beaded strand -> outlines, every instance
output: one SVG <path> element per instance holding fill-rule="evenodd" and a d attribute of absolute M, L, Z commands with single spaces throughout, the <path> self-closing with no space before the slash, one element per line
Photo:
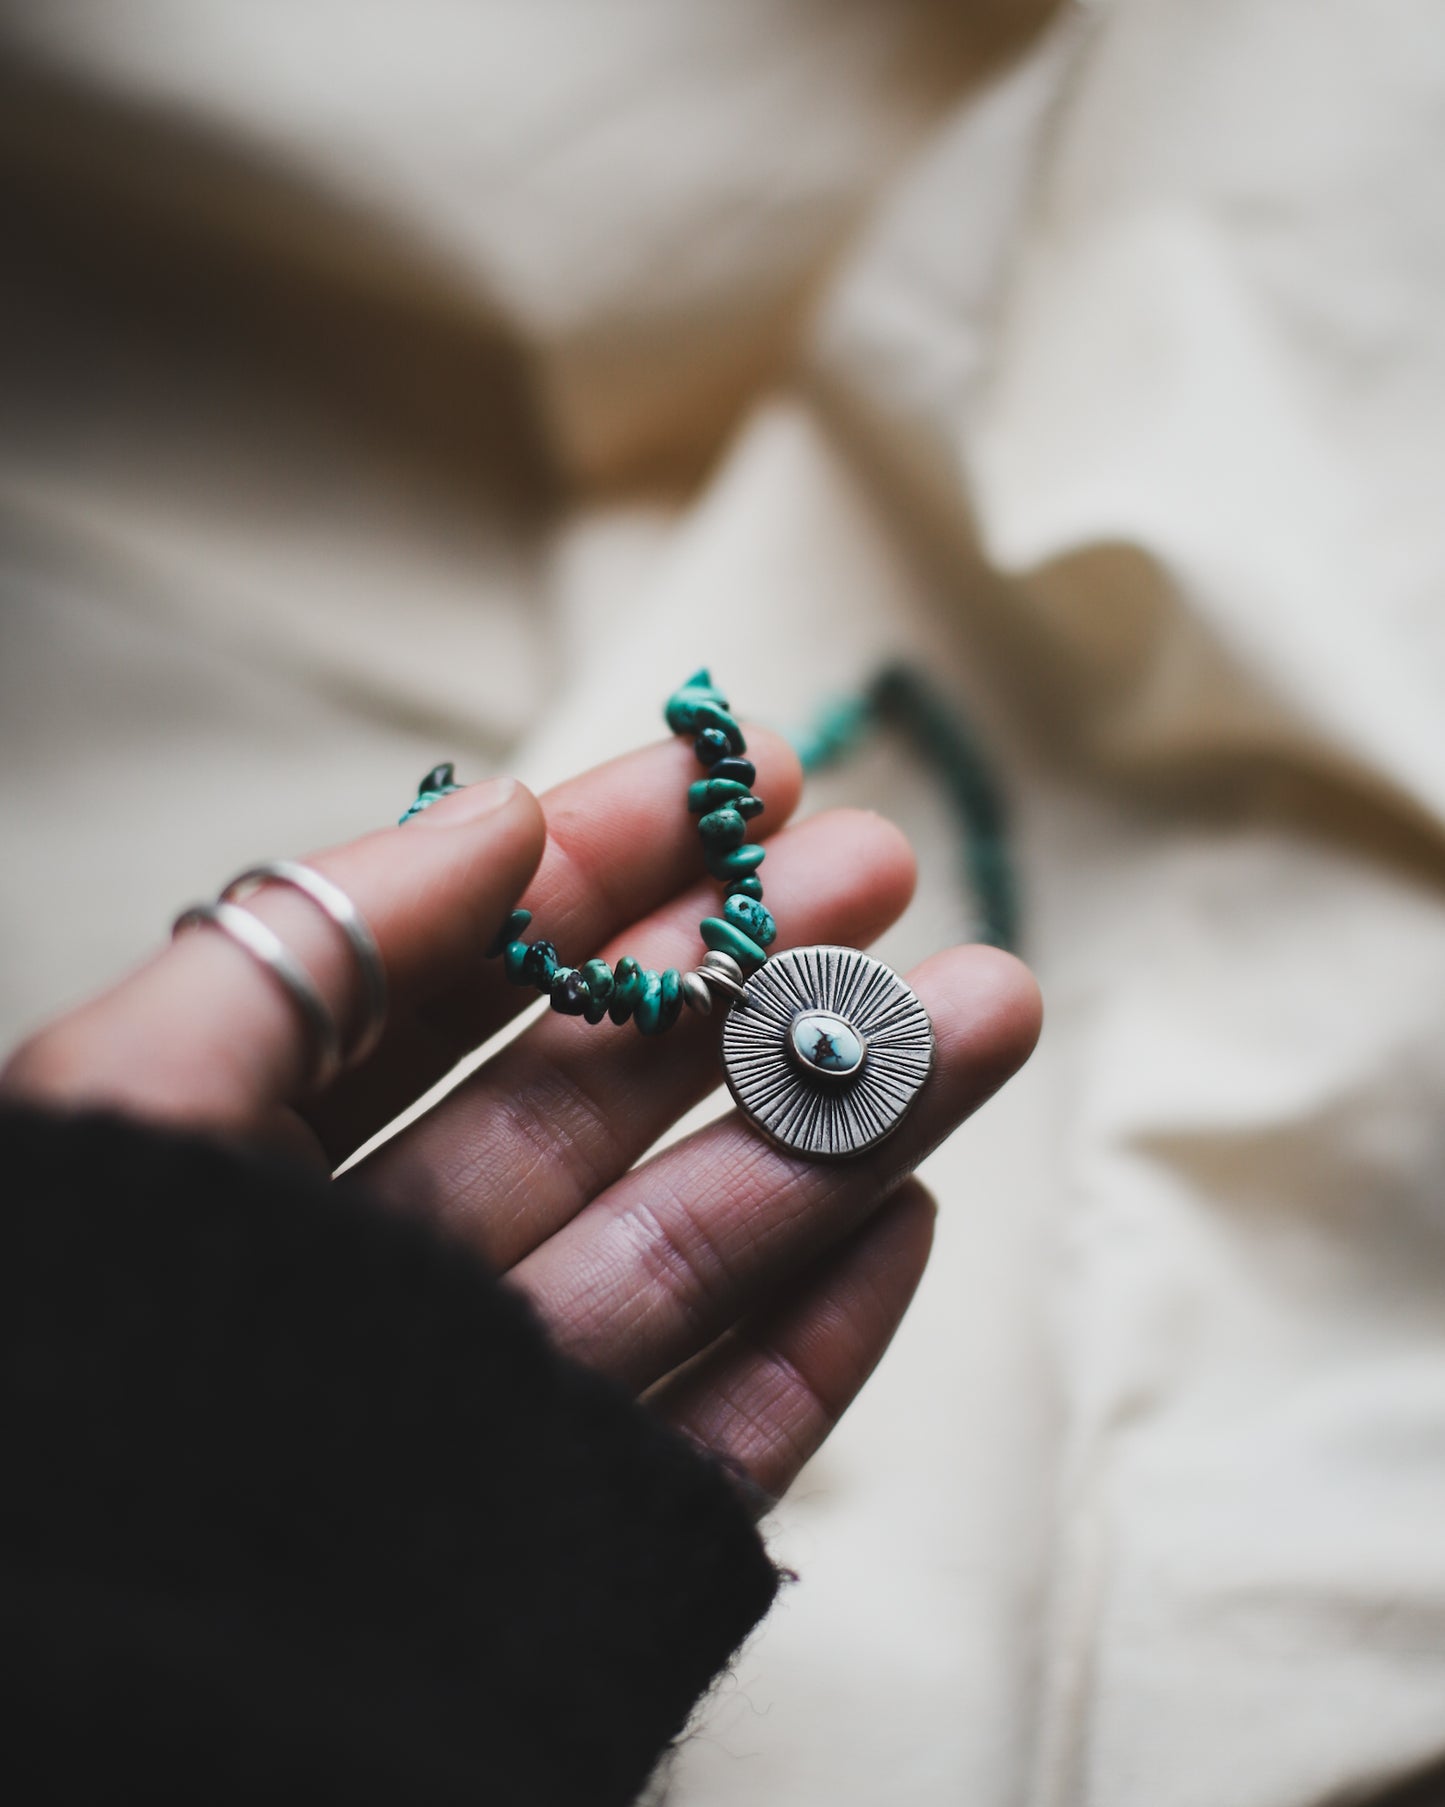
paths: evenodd
<path fill-rule="evenodd" d="M 684 1003 L 704 1016 L 711 1012 L 714 991 L 734 999 L 745 995 L 744 980 L 762 965 L 777 934 L 774 919 L 762 903 L 763 887 L 758 874 L 766 849 L 746 841 L 748 825 L 765 807 L 752 791 L 756 776 L 741 729 L 706 668 L 691 676 L 666 702 L 664 717 L 673 733 L 689 735 L 705 776 L 688 786 L 687 809 L 697 817 L 706 870 L 725 886 L 721 915 L 705 917 L 698 927 L 707 952 L 698 968 L 685 974 L 673 967 L 658 972 L 625 955 L 613 967 L 597 957 L 576 968 L 560 964 L 552 941 L 521 939 L 533 919 L 530 910 L 514 909 L 486 952 L 489 958 L 501 958 L 510 981 L 534 986 L 559 1014 L 622 1024 L 631 1019 L 644 1036 L 663 1033 L 678 1021 Z M 453 765 L 445 762 L 428 773 L 400 822 L 404 823 L 457 788 Z"/>

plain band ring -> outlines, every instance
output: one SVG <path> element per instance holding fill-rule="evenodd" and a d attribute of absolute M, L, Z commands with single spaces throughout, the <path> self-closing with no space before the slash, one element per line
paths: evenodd
<path fill-rule="evenodd" d="M 289 886 L 311 899 L 345 935 L 362 977 L 363 1016 L 343 1063 L 348 1067 L 359 1063 L 375 1048 L 383 1030 L 387 1012 L 387 983 L 382 956 L 372 930 L 348 894 L 327 877 L 300 862 L 282 859 L 258 864 L 236 875 L 221 892 L 221 901 L 229 903 L 248 890 L 270 881 Z"/>
<path fill-rule="evenodd" d="M 172 932 L 176 934 L 194 925 L 211 924 L 222 931 L 277 979 L 303 1018 L 316 1050 L 316 1086 L 326 1085 L 340 1068 L 340 1040 L 334 1017 L 306 968 L 266 923 L 238 905 L 224 900 L 190 907 L 177 918 Z"/>

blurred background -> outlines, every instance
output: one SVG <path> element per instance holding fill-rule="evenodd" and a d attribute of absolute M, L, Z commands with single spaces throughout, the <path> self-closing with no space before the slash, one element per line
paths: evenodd
<path fill-rule="evenodd" d="M 395 816 L 438 758 L 543 783 L 660 732 L 659 699 L 704 662 L 753 716 L 790 729 L 897 659 L 926 672 L 979 742 L 1008 804 L 1008 851 L 1050 1022 L 1031 1069 L 929 1164 L 943 1207 L 937 1255 L 912 1318 L 863 1401 L 776 1517 L 774 1550 L 802 1573 L 658 1788 L 682 1805 L 1214 1807 L 1445 1796 L 1445 1143 L 1445 24 L 1432 0 L 639 0 L 4 0 L 0 11 L 0 1042 L 8 1042 L 154 947 L 175 909 L 246 863 L 345 838 Z M 884 809 L 920 844 L 921 895 L 883 951 L 900 965 L 978 928 L 948 797 L 901 736 L 880 733 L 809 793 Z"/>

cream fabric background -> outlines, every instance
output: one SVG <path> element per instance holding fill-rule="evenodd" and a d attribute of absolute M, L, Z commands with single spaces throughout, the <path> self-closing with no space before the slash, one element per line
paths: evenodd
<path fill-rule="evenodd" d="M 1442 427 L 1445 410 L 1445 33 L 1431 0 L 1127 0 L 1066 10 L 1002 71 L 987 59 L 1023 9 L 907 4 L 535 0 L 251 6 L 208 0 L 64 0 L 9 10 L 0 139 L 12 274 L 1 289 L 3 1029 L 14 1034 L 148 947 L 172 907 L 245 860 L 367 827 L 443 752 L 542 781 L 653 731 L 657 693 L 706 658 L 761 715 L 781 722 L 903 649 L 969 698 L 1008 779 L 1049 1030 L 1032 1068 L 930 1164 L 944 1206 L 938 1252 L 913 1316 L 862 1403 L 777 1516 L 775 1547 L 803 1573 L 658 1787 L 683 1807 L 985 1804 L 1076 1807 L 1288 1807 L 1361 1798 L 1445 1759 L 1445 1015 Z M 818 789 L 885 807 L 918 836 L 925 884 L 886 950 L 900 961 L 967 929 L 945 816 L 909 762 L 883 747 Z"/>

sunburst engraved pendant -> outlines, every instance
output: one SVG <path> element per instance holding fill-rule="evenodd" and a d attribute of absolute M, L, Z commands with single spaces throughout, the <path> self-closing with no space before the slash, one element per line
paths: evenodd
<path fill-rule="evenodd" d="M 781 1148 L 815 1158 L 841 1159 L 867 1151 L 893 1131 L 914 1102 L 931 1069 L 934 1041 L 930 1019 L 916 995 L 888 966 L 854 949 L 815 945 L 776 954 L 746 980 L 746 1000 L 731 1007 L 722 1030 L 722 1056 L 728 1087 L 744 1113 Z"/>

